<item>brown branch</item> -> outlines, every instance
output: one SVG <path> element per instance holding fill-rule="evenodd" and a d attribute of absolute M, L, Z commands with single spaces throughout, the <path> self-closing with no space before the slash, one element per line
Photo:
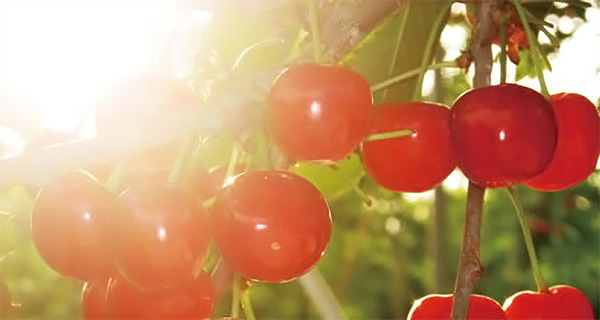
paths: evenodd
<path fill-rule="evenodd" d="M 469 307 L 470 296 L 476 283 L 482 275 L 483 270 L 480 260 L 480 238 L 481 222 L 485 189 L 476 185 L 471 182 L 468 189 L 463 239 L 454 291 L 454 299 L 451 316 L 453 320 L 467 319 Z M 473 28 L 472 41 L 470 45 L 470 51 L 473 58 L 475 73 L 473 79 L 473 87 L 478 88 L 488 86 L 492 83 L 490 78 L 493 62 L 492 57 L 490 36 L 491 24 L 490 13 L 494 0 L 477 0 L 477 18 Z"/>

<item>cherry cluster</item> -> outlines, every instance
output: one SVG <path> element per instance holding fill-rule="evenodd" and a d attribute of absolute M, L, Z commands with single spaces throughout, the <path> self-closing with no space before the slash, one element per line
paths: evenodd
<path fill-rule="evenodd" d="M 331 218 L 328 204 L 318 189 L 304 178 L 284 168 L 273 170 L 235 169 L 239 174 L 222 186 L 224 170 L 211 172 L 207 171 L 184 183 L 167 183 L 165 179 L 125 179 L 117 192 L 108 189 L 88 172 L 78 171 L 64 175 L 44 186 L 39 193 L 32 214 L 32 229 L 34 244 L 47 264 L 61 274 L 84 281 L 82 307 L 85 319 L 200 319 L 210 317 L 217 299 L 213 280 L 203 265 L 213 243 L 223 262 L 246 279 L 275 283 L 290 281 L 303 275 L 318 262 L 328 246 L 331 233 Z M 484 187 L 497 188 L 523 183 L 537 190 L 562 190 L 584 180 L 593 170 L 600 151 L 600 119 L 596 106 L 578 94 L 558 94 L 549 100 L 534 90 L 511 84 L 471 90 L 458 98 L 452 107 L 426 102 L 392 103 L 374 107 L 370 87 L 362 76 L 345 67 L 310 63 L 291 65 L 279 75 L 267 96 L 266 123 L 275 146 L 291 160 L 328 164 L 335 163 L 359 149 L 366 169 L 381 186 L 396 192 L 422 192 L 436 187 L 457 167 L 474 183 Z M 111 110 L 97 117 L 99 132 L 111 130 L 126 117 L 149 115 L 177 105 L 195 106 L 194 94 L 172 80 L 144 77 L 128 80 L 101 102 L 100 110 Z M 412 313 L 413 319 L 444 318 L 438 314 L 417 315 L 432 302 L 436 309 L 444 310 L 448 297 L 437 297 L 421 301 Z M 489 299 L 473 296 L 472 308 L 489 304 Z M 173 155 L 179 146 L 167 145 L 158 152 L 162 155 Z M 153 154 L 141 154 L 130 161 L 142 163 L 155 158 Z"/>

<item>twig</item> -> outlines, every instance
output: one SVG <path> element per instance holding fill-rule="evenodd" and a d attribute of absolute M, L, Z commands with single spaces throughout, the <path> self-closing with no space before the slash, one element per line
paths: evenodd
<path fill-rule="evenodd" d="M 483 270 L 480 261 L 480 238 L 481 222 L 485 189 L 470 182 L 468 189 L 463 239 L 454 291 L 454 298 L 451 316 L 453 320 L 463 320 L 467 318 L 469 308 L 470 296 L 476 283 L 481 276 Z M 477 8 L 477 19 L 473 29 L 472 42 L 470 48 L 474 63 L 475 73 L 473 79 L 473 87 L 478 88 L 491 85 L 491 74 L 493 62 L 490 37 L 491 25 L 490 13 L 492 5 L 492 0 L 475 1 Z"/>

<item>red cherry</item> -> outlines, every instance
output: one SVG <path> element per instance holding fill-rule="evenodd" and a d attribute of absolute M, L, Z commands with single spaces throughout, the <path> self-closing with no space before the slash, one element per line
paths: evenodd
<path fill-rule="evenodd" d="M 300 276 L 306 272 L 319 261 L 329 242 L 331 231 L 331 220 L 329 208 L 321 193 L 308 181 L 294 173 L 281 171 L 251 171 L 237 176 L 232 183 L 224 187 L 219 193 L 213 205 L 212 212 L 215 241 L 224 260 L 234 269 L 248 279 L 277 283 L 291 280 Z"/>
<path fill-rule="evenodd" d="M 356 149 L 368 131 L 372 112 L 372 97 L 369 85 L 361 75 L 345 67 L 310 63 L 303 63 L 290 66 L 276 80 L 268 96 L 268 122 L 274 139 L 282 150 L 291 158 L 298 161 L 336 162 L 343 159 Z"/>
<path fill-rule="evenodd" d="M 390 132 L 408 129 L 413 130 L 413 134 L 407 136 L 363 142 L 362 147 L 362 159 L 367 170 L 380 185 L 390 190 L 400 192 L 420 192 L 429 190 L 440 184 L 456 166 L 450 144 L 449 128 L 450 110 L 445 106 L 439 104 L 416 102 L 400 104 L 384 104 L 375 108 L 370 134 Z"/>
<path fill-rule="evenodd" d="M 202 319 L 210 317 L 214 308 L 215 300 L 215 291 L 209 275 L 203 270 L 198 277 L 194 279 L 185 287 L 174 291 L 156 292 L 149 292 L 141 290 L 133 286 L 122 277 L 117 276 L 110 279 L 106 297 L 109 308 L 109 316 L 113 319 Z"/>
<path fill-rule="evenodd" d="M 562 285 L 549 288 L 546 292 L 520 291 L 507 299 L 503 306 L 508 320 L 517 319 L 558 319 L 562 320 L 575 319 L 579 320 L 594 319 L 594 313 L 593 309 L 585 295 L 573 287 Z"/>
<path fill-rule="evenodd" d="M 551 96 L 551 101 L 557 120 L 558 133 L 557 138 L 557 144 L 553 159 L 543 172 L 525 183 L 530 188 L 541 191 L 554 191 L 563 190 L 583 181 L 594 171 L 600 154 L 600 114 L 597 108 L 584 96 L 572 93 L 562 93 Z"/>
<path fill-rule="evenodd" d="M 449 295 L 432 294 L 415 301 L 408 315 L 408 320 L 450 320 L 453 301 L 453 295 Z M 493 320 L 506 319 L 505 313 L 500 305 L 494 300 L 488 297 L 479 295 L 471 295 L 469 305 L 468 320 L 488 319 Z"/>
<path fill-rule="evenodd" d="M 96 106 L 95 114 L 96 128 L 98 134 L 113 133 L 127 126 L 145 121 L 160 119 L 161 114 L 183 109 L 198 107 L 198 102 L 195 93 L 184 83 L 166 74 L 143 73 L 123 77 L 106 88 L 100 93 Z M 136 153 L 129 161 L 130 165 L 150 169 L 161 169 L 170 166 L 179 148 L 179 142 Z"/>
<path fill-rule="evenodd" d="M 108 232 L 107 227 L 108 217 L 115 209 L 117 205 L 116 197 L 96 181 L 94 177 L 83 171 L 77 171 L 62 176 L 44 186 L 38 195 L 32 212 L 31 225 L 33 241 L 40 255 L 51 268 L 64 275 L 80 279 L 85 281 L 107 277 L 116 271 L 106 241 Z"/>
<path fill-rule="evenodd" d="M 208 221 L 204 209 L 190 193 L 174 186 L 151 184 L 129 186 L 119 197 L 120 207 L 112 212 L 110 219 L 111 233 L 110 242 L 113 255 L 121 273 L 130 281 L 138 286 L 153 289 L 180 287 L 189 283 L 194 277 L 197 264 L 205 254 L 211 237 Z"/>
<path fill-rule="evenodd" d="M 498 188 L 523 183 L 541 173 L 551 161 L 556 145 L 557 128 L 554 113 L 551 105 L 542 95 L 531 89 L 513 84 L 502 84 L 472 90 L 459 97 L 452 106 L 450 129 L 452 145 L 458 166 L 469 180 L 482 187 Z"/>
<path fill-rule="evenodd" d="M 108 286 L 109 278 L 101 279 L 89 281 L 85 283 L 82 289 L 81 303 L 83 318 L 87 320 L 95 319 L 96 320 L 109 319 L 108 308 L 108 304 L 106 298 L 106 294 Z"/>

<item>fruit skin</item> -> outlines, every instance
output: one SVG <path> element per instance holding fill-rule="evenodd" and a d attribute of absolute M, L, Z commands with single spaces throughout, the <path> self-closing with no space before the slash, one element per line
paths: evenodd
<path fill-rule="evenodd" d="M 106 189 L 88 173 L 83 171 L 74 171 L 66 174 L 43 186 L 37 197 L 32 211 L 31 222 L 31 227 L 33 242 L 38 252 L 47 264 L 56 271 L 63 275 L 86 281 L 106 277 L 114 273 L 115 269 L 107 244 L 108 228 L 108 218 L 117 206 L 116 196 Z"/>
<path fill-rule="evenodd" d="M 215 242 L 225 262 L 246 278 L 254 280 L 277 283 L 292 280 L 304 274 L 318 262 L 325 251 L 331 235 L 331 219 L 328 205 L 319 191 L 308 181 L 294 173 L 282 171 L 252 171 L 237 175 L 233 182 L 223 188 L 218 194 L 212 208 L 213 229 L 215 233 Z"/>
<path fill-rule="evenodd" d="M 310 63 L 300 63 L 289 67 L 278 76 L 268 95 L 268 122 L 273 138 L 286 155 L 297 161 L 336 162 L 343 159 L 356 149 L 368 131 L 372 113 L 372 96 L 368 82 L 359 74 L 345 67 Z"/>
<path fill-rule="evenodd" d="M 558 132 L 556 149 L 553 159 L 543 172 L 525 183 L 526 186 L 539 191 L 557 191 L 569 188 L 585 180 L 595 169 L 600 153 L 600 112 L 586 97 L 573 93 L 559 93 L 551 96 L 551 101 L 557 120 Z"/>
<path fill-rule="evenodd" d="M 141 290 L 133 286 L 122 277 L 118 276 L 112 277 L 109 282 L 106 297 L 109 310 L 109 319 L 204 319 L 209 317 L 212 313 L 215 303 L 215 291 L 209 275 L 203 271 L 197 277 L 185 287 L 174 291 L 154 292 L 153 293 Z"/>
<path fill-rule="evenodd" d="M 448 295 L 432 294 L 421 298 L 414 302 L 407 319 L 410 320 L 440 320 L 451 319 L 451 313 L 453 301 L 453 295 L 447 294 Z M 486 319 L 495 320 L 502 319 L 506 319 L 505 313 L 500 305 L 494 300 L 488 297 L 479 295 L 471 295 L 469 305 L 468 320 Z"/>
<path fill-rule="evenodd" d="M 508 298 L 503 305 L 508 320 L 517 319 L 540 319 L 548 320 L 552 319 L 559 320 L 575 319 L 579 320 L 594 319 L 594 312 L 589 301 L 584 294 L 575 288 L 564 285 L 550 287 L 546 292 L 521 291 Z"/>
<path fill-rule="evenodd" d="M 87 320 L 95 319 L 96 320 L 109 319 L 108 308 L 108 304 L 106 298 L 106 294 L 109 282 L 109 278 L 101 279 L 89 281 L 84 284 L 81 295 L 81 306 L 83 318 Z"/>
<path fill-rule="evenodd" d="M 543 96 L 534 90 L 514 84 L 502 84 L 471 90 L 460 96 L 452 105 L 450 129 L 452 145 L 458 166 L 468 179 L 481 187 L 498 188 L 519 184 L 529 180 L 542 172 L 552 159 L 556 145 L 557 129 L 553 108 Z"/>
<path fill-rule="evenodd" d="M 190 193 L 181 188 L 170 185 L 152 184 L 132 184 L 118 196 L 119 209 L 112 212 L 109 222 L 111 233 L 110 242 L 112 254 L 120 272 L 131 282 L 137 286 L 152 290 L 181 287 L 187 285 L 194 277 L 197 263 L 206 253 L 211 236 L 208 218 L 203 208 Z"/>
<path fill-rule="evenodd" d="M 398 192 L 423 192 L 434 188 L 442 182 L 452 171 L 455 167 L 454 155 L 451 148 L 449 128 L 450 109 L 444 105 L 431 103 L 417 102 L 398 104 L 384 104 L 375 108 L 370 134 L 390 132 L 408 129 L 413 130 L 413 134 L 400 137 L 363 142 L 361 150 L 364 165 L 375 181 L 387 189 Z"/>

